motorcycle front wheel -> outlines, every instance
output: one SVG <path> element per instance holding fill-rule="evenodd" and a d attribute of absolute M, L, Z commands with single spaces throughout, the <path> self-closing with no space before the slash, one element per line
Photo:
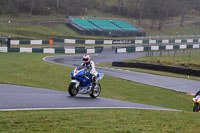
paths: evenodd
<path fill-rule="evenodd" d="M 78 88 L 75 87 L 76 84 L 74 83 L 70 83 L 68 90 L 68 91 L 71 97 L 72 96 L 76 96 L 78 93 Z"/>
<path fill-rule="evenodd" d="M 99 83 L 97 83 L 92 89 L 92 93 L 89 95 L 93 98 L 95 98 L 99 96 L 101 92 L 101 87 Z"/>

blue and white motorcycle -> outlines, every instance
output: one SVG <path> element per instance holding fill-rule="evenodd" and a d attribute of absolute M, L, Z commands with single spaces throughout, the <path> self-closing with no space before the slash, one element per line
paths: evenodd
<path fill-rule="evenodd" d="M 78 94 L 88 94 L 93 98 L 95 98 L 99 96 L 101 91 L 101 86 L 99 82 L 103 77 L 105 75 L 102 73 L 98 73 L 96 81 L 93 85 L 92 80 L 92 76 L 89 71 L 87 67 L 83 66 L 78 66 L 72 71 L 71 76 L 72 79 L 69 85 L 68 91 L 71 96 L 76 96 Z"/>

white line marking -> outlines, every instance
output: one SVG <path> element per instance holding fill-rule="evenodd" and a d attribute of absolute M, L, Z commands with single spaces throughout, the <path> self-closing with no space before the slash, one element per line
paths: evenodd
<path fill-rule="evenodd" d="M 162 108 L 164 109 L 160 108 L 161 109 L 157 108 L 158 109 L 154 108 L 145 108 L 129 107 L 70 107 L 68 108 L 29 108 L 13 109 L 0 109 L 0 111 L 24 111 L 39 110 L 70 110 L 79 109 L 77 110 L 84 109 L 137 109 L 152 110 L 156 110 L 171 111 L 183 111 L 181 110 L 169 109 L 165 108 L 167 109 Z"/>

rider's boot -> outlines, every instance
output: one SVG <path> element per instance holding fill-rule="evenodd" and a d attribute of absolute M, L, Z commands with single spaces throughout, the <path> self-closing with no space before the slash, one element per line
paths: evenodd
<path fill-rule="evenodd" d="M 93 76 L 92 79 L 92 84 L 94 88 L 95 84 L 96 86 L 97 80 L 96 76 Z"/>

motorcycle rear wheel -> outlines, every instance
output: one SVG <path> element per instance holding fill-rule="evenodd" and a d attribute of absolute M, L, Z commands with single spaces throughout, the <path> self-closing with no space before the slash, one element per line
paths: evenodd
<path fill-rule="evenodd" d="M 68 90 L 68 91 L 71 97 L 72 96 L 73 97 L 77 95 L 78 93 L 78 88 L 75 87 L 76 84 L 74 83 L 70 83 Z"/>
<path fill-rule="evenodd" d="M 198 104 L 195 104 L 193 107 L 193 112 L 198 112 L 199 110 Z"/>
<path fill-rule="evenodd" d="M 92 89 L 92 93 L 89 95 L 93 98 L 95 98 L 99 96 L 101 92 L 101 86 L 98 82 Z"/>

